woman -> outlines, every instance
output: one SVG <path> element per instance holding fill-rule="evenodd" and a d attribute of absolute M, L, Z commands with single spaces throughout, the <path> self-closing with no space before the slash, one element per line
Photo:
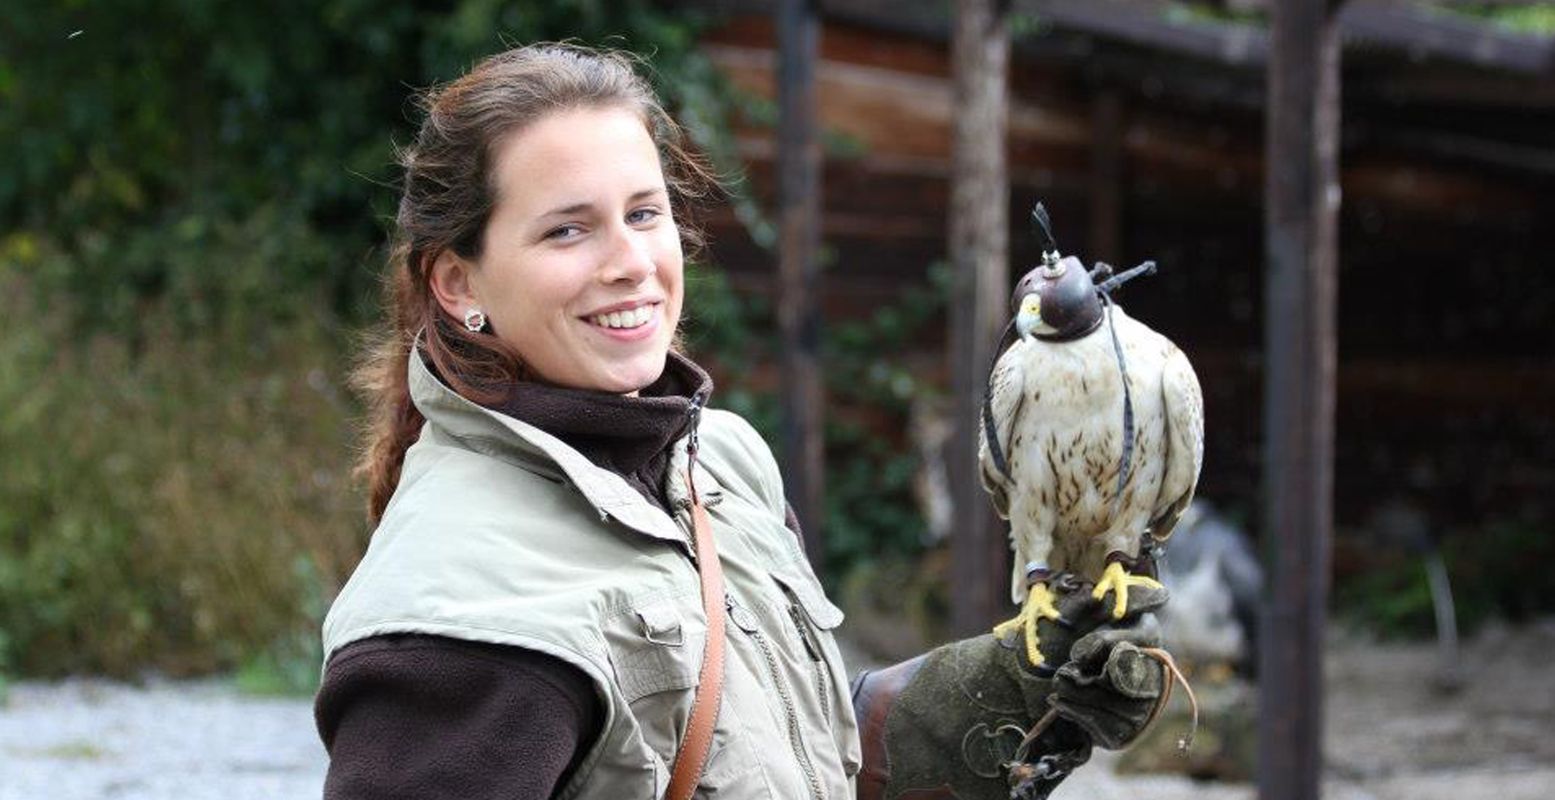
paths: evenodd
<path fill-rule="evenodd" d="M 971 731 L 1015 722 L 1022 733 L 1055 702 L 1095 737 L 1133 735 L 1159 690 L 1159 674 L 1147 669 L 1120 706 L 1104 676 L 1124 647 L 1101 646 L 1085 683 L 1064 696 L 1063 677 L 1035 671 L 990 636 L 966 641 L 863 680 L 857 692 L 867 723 L 863 742 L 833 633 L 842 618 L 807 565 L 773 457 L 753 428 L 733 414 L 704 408 L 713 388 L 706 374 L 673 346 L 684 299 L 682 229 L 675 216 L 711 181 L 625 56 L 546 44 L 501 53 L 426 97 L 426 120 L 403 158 L 405 177 L 388 293 L 393 329 L 362 370 L 376 413 L 364 462 L 377 529 L 364 559 L 330 611 L 323 630 L 327 660 L 315 714 L 331 760 L 326 797 L 660 797 L 682 759 L 698 792 L 740 797 L 826 798 L 944 786 L 968 797 L 1009 795 L 993 749 L 994 773 L 970 759 L 941 757 Z M 723 659 L 721 690 L 698 712 L 698 686 L 717 644 Z M 1088 747 L 1083 733 L 1067 724 L 1052 727 L 1034 752 Z M 1128 730 L 1085 722 L 1092 708 L 1122 709 Z M 711 565 L 721 566 L 723 601 L 703 609 Z M 1040 637 L 1057 662 L 1075 635 L 1055 629 Z M 711 744 L 697 748 L 698 714 L 711 726 Z M 716 542 L 716 558 L 695 549 Z"/>

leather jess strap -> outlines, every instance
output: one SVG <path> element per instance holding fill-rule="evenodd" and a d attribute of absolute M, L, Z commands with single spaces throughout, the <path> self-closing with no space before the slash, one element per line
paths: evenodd
<path fill-rule="evenodd" d="M 665 800 L 690 800 L 705 767 L 721 700 L 725 657 L 725 592 L 721 567 L 707 513 L 692 488 L 693 535 L 707 629 L 703 657 L 687 730 L 674 761 Z"/>

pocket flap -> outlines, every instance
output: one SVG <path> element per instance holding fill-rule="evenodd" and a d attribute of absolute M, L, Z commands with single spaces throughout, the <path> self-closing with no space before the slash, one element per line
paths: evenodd
<path fill-rule="evenodd" d="M 629 703 L 655 693 L 685 689 L 696 685 L 701 655 L 702 634 L 697 626 L 686 624 L 679 607 L 673 602 L 656 602 L 632 609 L 629 625 L 633 629 L 613 649 L 612 657 L 619 687 Z"/>
<path fill-rule="evenodd" d="M 680 616 L 677 610 L 667 603 L 659 603 L 635 610 L 642 625 L 642 633 L 648 641 L 657 644 L 676 647 L 682 646 L 684 639 Z"/>
<path fill-rule="evenodd" d="M 774 572 L 773 577 L 791 593 L 816 627 L 826 630 L 834 629 L 843 622 L 845 616 L 842 610 L 828 599 L 818 581 L 805 567 L 799 567 L 807 571 L 800 575 L 797 570 L 789 573 L 781 572 Z"/>

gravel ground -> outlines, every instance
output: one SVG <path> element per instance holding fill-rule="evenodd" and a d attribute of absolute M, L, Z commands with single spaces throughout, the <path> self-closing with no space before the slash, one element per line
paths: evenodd
<path fill-rule="evenodd" d="M 51 684 L 24 682 L 12 687 L 8 703 L 0 709 L 0 800 L 177 800 L 318 797 L 327 760 L 313 730 L 309 700 L 246 697 L 219 681 L 153 681 L 141 686 L 80 679 Z M 1327 660 L 1329 683 L 1326 798 L 1333 800 L 1539 800 L 1555 796 L 1555 691 L 1547 664 L 1555 648 L 1555 621 L 1516 629 L 1494 628 L 1465 645 L 1462 661 L 1465 673 L 1475 678 L 1462 691 L 1445 694 L 1433 686 L 1437 657 L 1430 645 L 1401 645 L 1335 638 Z M 1116 754 L 1102 753 L 1057 790 L 1053 800 L 1252 800 L 1256 792 L 1249 785 L 1198 782 L 1176 775 L 1118 775 Z"/>
<path fill-rule="evenodd" d="M 327 758 L 315 734 L 308 700 L 255 698 L 241 695 L 222 681 L 152 681 L 140 687 L 102 681 L 77 679 L 55 684 L 23 682 L 12 687 L 7 705 L 0 709 L 0 800 L 200 800 L 204 798 L 231 800 L 319 797 Z"/>

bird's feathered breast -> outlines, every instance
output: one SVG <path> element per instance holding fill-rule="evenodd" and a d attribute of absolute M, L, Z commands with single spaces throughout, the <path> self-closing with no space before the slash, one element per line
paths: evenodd
<path fill-rule="evenodd" d="M 1123 455 L 1123 384 L 1109 329 L 1105 325 L 1079 340 L 1057 343 L 1029 340 L 1016 342 L 997 360 L 990 383 L 990 409 L 994 429 L 1008 458 L 1008 476 L 993 465 L 985 434 L 980 445 L 980 475 L 1001 516 L 1009 518 L 1020 572 L 1026 558 L 1045 562 L 1053 569 L 1092 574 L 1110 549 L 1136 553 L 1138 538 L 1147 528 L 1160 535 L 1170 532 L 1163 519 L 1182 496 L 1191 497 L 1201 452 L 1202 412 L 1190 366 L 1174 344 L 1113 306 L 1111 311 L 1127 366 L 1135 426 L 1135 443 L 1128 477 L 1119 496 L 1118 477 Z M 1171 417 L 1184 417 L 1183 407 L 1191 407 L 1197 424 L 1175 425 Z M 1185 398 L 1183 367 L 1193 395 Z"/>

